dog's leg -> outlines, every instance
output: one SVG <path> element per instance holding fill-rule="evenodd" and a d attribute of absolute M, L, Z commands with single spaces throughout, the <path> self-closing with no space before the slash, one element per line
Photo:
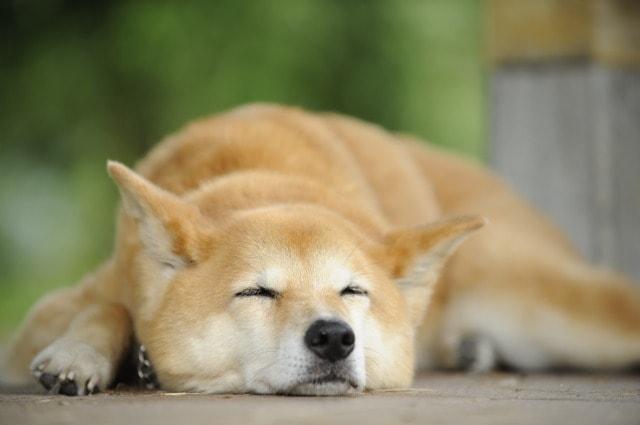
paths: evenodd
<path fill-rule="evenodd" d="M 446 347 L 448 335 L 482 335 L 494 349 L 496 357 L 505 364 L 520 370 L 532 371 L 550 368 L 575 368 L 595 370 L 619 370 L 640 363 L 640 291 L 614 275 L 584 266 L 584 270 L 575 270 L 568 272 L 559 268 L 548 273 L 532 272 L 531 276 L 542 278 L 547 274 L 547 279 L 486 285 L 479 283 L 465 290 L 454 294 L 444 315 L 440 332 L 440 344 Z M 464 339 L 460 339 L 457 347 L 464 347 Z M 461 350 L 481 352 L 483 350 Z"/>
<path fill-rule="evenodd" d="M 45 295 L 32 309 L 26 320 L 7 346 L 2 359 L 0 378 L 5 384 L 18 385 L 23 386 L 34 382 L 30 371 L 30 364 L 35 355 L 65 332 L 73 319 L 86 305 L 78 288 L 65 288 Z"/>
<path fill-rule="evenodd" d="M 52 343 L 37 355 L 31 365 L 33 374 L 48 391 L 69 395 L 80 395 L 96 392 L 105 388 L 111 384 L 121 360 L 128 349 L 131 332 L 130 318 L 125 308 L 117 304 L 95 304 L 80 313 L 71 323 L 66 333 Z"/>
<path fill-rule="evenodd" d="M 524 371 L 563 366 L 592 369 L 620 369 L 640 361 L 640 289 L 626 278 L 590 266 L 561 232 L 482 166 L 409 140 L 406 146 L 425 176 L 425 184 L 432 184 L 444 215 L 475 213 L 488 217 L 490 224 L 467 241 L 450 261 L 444 278 L 439 285 L 444 294 L 438 314 L 428 314 L 419 348 L 425 352 L 423 365 L 430 367 L 447 366 L 448 361 L 439 355 L 447 344 L 466 335 L 481 335 L 491 341 L 500 361 Z"/>
<path fill-rule="evenodd" d="M 461 370 L 473 373 L 484 373 L 495 369 L 499 363 L 499 359 L 495 343 L 489 337 L 476 333 L 461 334 L 454 331 L 444 335 L 438 335 L 436 340 L 426 343 L 424 336 L 417 340 L 420 347 L 417 365 L 419 369 L 434 369 Z"/>
<path fill-rule="evenodd" d="M 455 367 L 469 372 L 478 373 L 488 372 L 496 368 L 498 361 L 496 350 L 493 342 L 488 338 L 479 334 L 468 334 L 459 339 L 453 352 L 453 358 Z"/>
<path fill-rule="evenodd" d="M 26 319 L 14 336 L 4 349 L 0 361 L 0 381 L 6 384 L 23 386 L 34 383 L 30 368 L 31 362 L 37 354 L 65 333 L 76 316 L 103 297 L 97 295 L 114 280 L 114 269 L 112 261 L 108 261 L 94 272 L 89 274 L 75 287 L 61 289 L 45 295 L 31 310 Z"/>
<path fill-rule="evenodd" d="M 445 316 L 449 306 L 439 297 L 441 288 L 436 288 L 436 296 L 429 308 L 422 327 L 418 331 L 416 343 L 418 347 L 416 358 L 416 367 L 420 370 L 438 369 L 463 370 L 474 373 L 488 372 L 496 368 L 500 362 L 494 342 L 488 337 L 479 333 L 471 333 L 470 329 L 456 328 L 443 324 L 443 320 L 450 318 Z"/>

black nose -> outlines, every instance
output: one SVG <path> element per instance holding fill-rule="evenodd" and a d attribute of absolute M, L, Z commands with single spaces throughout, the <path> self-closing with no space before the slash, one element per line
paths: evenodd
<path fill-rule="evenodd" d="M 320 358 L 333 362 L 346 358 L 353 351 L 355 340 L 355 336 L 350 326 L 341 321 L 335 321 L 317 320 L 310 326 L 305 335 L 304 340 L 308 348 Z"/>

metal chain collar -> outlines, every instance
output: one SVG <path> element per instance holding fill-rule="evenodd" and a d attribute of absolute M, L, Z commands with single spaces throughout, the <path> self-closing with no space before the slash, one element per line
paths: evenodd
<path fill-rule="evenodd" d="M 138 378 L 141 385 L 145 388 L 151 390 L 155 389 L 159 389 L 159 384 L 156 374 L 150 361 L 147 355 L 146 349 L 144 345 L 140 345 L 138 351 L 136 359 L 136 369 Z"/>

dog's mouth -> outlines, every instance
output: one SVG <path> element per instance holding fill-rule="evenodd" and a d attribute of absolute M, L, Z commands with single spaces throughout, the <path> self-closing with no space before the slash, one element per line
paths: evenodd
<path fill-rule="evenodd" d="M 346 383 L 350 385 L 354 389 L 358 387 L 358 384 L 352 379 L 344 376 L 340 376 L 335 374 L 329 374 L 324 376 L 316 378 L 312 378 L 302 382 L 298 385 L 304 384 L 319 385 L 330 383 Z"/>
<path fill-rule="evenodd" d="M 352 394 L 364 391 L 364 384 L 359 381 L 349 370 L 343 367 L 339 367 L 321 372 L 317 368 L 311 369 L 309 374 L 285 389 L 272 391 L 272 393 L 286 395 L 325 396 Z M 154 369 L 147 355 L 146 348 L 141 344 L 136 351 L 135 361 L 139 383 L 147 389 L 156 389 L 160 388 Z"/>
<path fill-rule="evenodd" d="M 324 375 L 310 377 L 302 380 L 291 387 L 282 393 L 294 395 L 341 395 L 353 392 L 358 392 L 362 391 L 362 386 L 353 378 L 348 376 L 332 373 Z"/>

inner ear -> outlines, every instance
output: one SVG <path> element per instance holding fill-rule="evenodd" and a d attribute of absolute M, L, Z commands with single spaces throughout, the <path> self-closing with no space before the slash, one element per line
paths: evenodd
<path fill-rule="evenodd" d="M 423 226 L 397 229 L 388 233 L 385 237 L 382 263 L 386 265 L 390 274 L 398 284 L 409 306 L 411 316 L 416 325 L 420 323 L 429 300 L 432 289 L 438 278 L 447 259 L 464 240 L 468 235 L 482 227 L 486 223 L 485 219 L 479 216 L 464 216 L 444 220 Z"/>
<path fill-rule="evenodd" d="M 139 237 L 148 255 L 156 261 L 172 268 L 179 268 L 200 261 L 206 253 L 210 240 L 202 215 L 197 207 L 186 202 L 177 196 L 155 185 L 122 164 L 109 160 L 107 168 L 110 175 L 118 185 L 120 192 L 125 212 L 135 220 L 138 225 Z"/>
<path fill-rule="evenodd" d="M 420 272 L 420 269 L 428 269 L 441 267 L 446 260 L 464 240 L 468 235 L 486 224 L 486 220 L 479 216 L 460 216 L 435 222 L 427 225 L 409 228 L 396 229 L 388 233 L 385 238 L 385 244 L 387 263 L 391 269 L 392 276 L 396 278 L 402 278 L 413 272 Z"/>

